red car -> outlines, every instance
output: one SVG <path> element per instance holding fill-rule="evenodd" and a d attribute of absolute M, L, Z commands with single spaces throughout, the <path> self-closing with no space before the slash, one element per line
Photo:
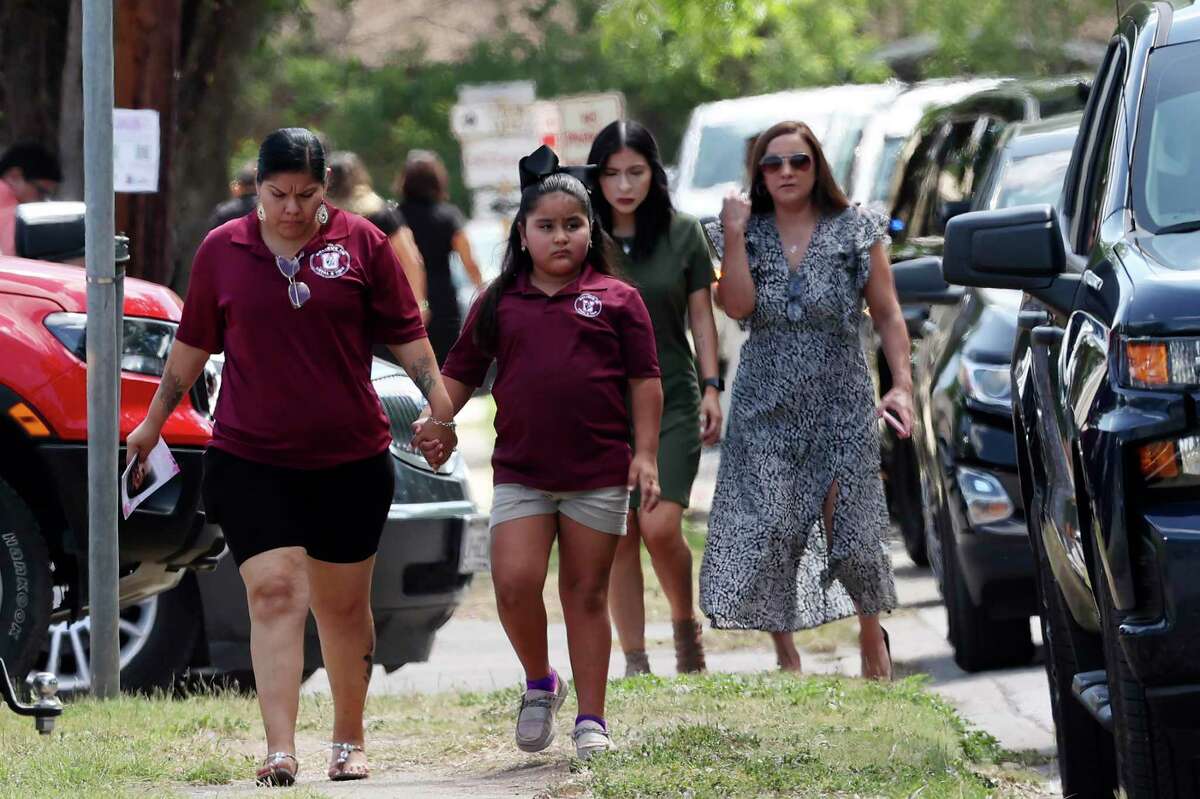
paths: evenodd
<path fill-rule="evenodd" d="M 20 207 L 18 214 L 18 251 L 46 261 L 0 256 L 0 623 L 0 654 L 12 675 L 25 675 L 42 653 L 50 623 L 86 612 L 87 515 L 86 286 L 83 268 L 46 262 L 79 256 L 83 242 L 82 203 L 39 203 Z M 201 453 L 211 434 L 209 395 L 215 387 L 216 372 L 208 372 L 173 413 L 162 431 L 182 471 L 119 525 L 122 606 L 131 604 L 178 584 L 185 568 L 212 569 L 225 545 L 219 528 L 206 524 L 200 505 Z M 123 439 L 143 417 L 155 393 L 181 312 L 181 298 L 165 287 L 130 278 L 124 284 L 120 427 Z M 76 635 L 53 646 L 71 645 L 78 657 L 86 657 L 86 642 Z M 131 622 L 123 618 L 122 636 Z"/>

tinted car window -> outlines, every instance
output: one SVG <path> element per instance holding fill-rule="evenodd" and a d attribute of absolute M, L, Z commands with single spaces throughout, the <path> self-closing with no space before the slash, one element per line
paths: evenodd
<path fill-rule="evenodd" d="M 888 202 L 893 179 L 900 153 L 905 142 L 904 137 L 887 137 L 884 142 L 882 152 L 879 158 L 876 173 L 873 179 L 869 199 L 870 203 Z"/>
<path fill-rule="evenodd" d="M 985 206 L 991 209 L 1007 208 L 1035 204 L 1057 204 L 1071 155 L 1070 148 L 1016 159 L 1006 159 L 1000 170 L 992 195 Z"/>
<path fill-rule="evenodd" d="M 924 228 L 919 225 L 914 229 L 914 222 L 923 220 L 921 212 L 927 199 L 925 188 L 932 166 L 932 157 L 941 138 L 942 130 L 940 126 L 935 126 L 924 134 L 915 147 L 911 156 L 905 165 L 895 202 L 891 215 L 893 219 L 892 226 L 894 241 L 898 243 L 912 236 L 924 236 Z"/>
<path fill-rule="evenodd" d="M 1134 168 L 1134 207 L 1138 224 L 1152 232 L 1200 220 L 1200 119 L 1200 43 L 1192 42 L 1162 49 L 1152 54 L 1139 119 Z"/>
<path fill-rule="evenodd" d="M 936 192 L 937 201 L 925 209 L 927 215 L 924 227 L 931 234 L 940 235 L 944 232 L 945 222 L 942 213 L 947 203 L 961 202 L 970 199 L 970 181 L 974 159 L 974 136 L 977 120 L 972 119 L 951 124 L 938 155 L 938 168 Z"/>

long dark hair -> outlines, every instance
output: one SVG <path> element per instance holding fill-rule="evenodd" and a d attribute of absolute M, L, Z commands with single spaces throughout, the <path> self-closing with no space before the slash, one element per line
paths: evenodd
<path fill-rule="evenodd" d="M 403 173 L 398 178 L 393 188 L 395 193 L 402 197 L 404 201 L 433 204 L 446 201 L 449 195 L 449 182 L 447 170 L 441 159 L 435 152 L 427 150 L 413 150 L 408 153 Z"/>
<path fill-rule="evenodd" d="M 586 260 L 597 273 L 619 277 L 612 240 L 597 221 L 587 189 L 579 179 L 564 173 L 554 173 L 527 187 L 522 193 L 519 208 L 511 228 L 500 274 L 490 283 L 479 301 L 473 340 L 484 353 L 494 356 L 498 349 L 499 332 L 498 325 L 498 308 L 501 296 L 514 284 L 520 274 L 532 272 L 533 265 L 531 255 L 522 248 L 520 229 L 543 196 L 558 192 L 566 194 L 577 200 L 588 219 L 591 227 L 591 246 Z"/>
<path fill-rule="evenodd" d="M 648 195 L 635 211 L 635 235 L 630 256 L 636 258 L 645 258 L 650 256 L 662 235 L 668 234 L 674 211 L 670 198 L 667 175 L 656 140 L 649 130 L 636 121 L 614 121 L 600 131 L 594 139 L 587 161 L 599 167 L 601 176 L 610 158 L 620 150 L 627 147 L 643 156 L 649 164 L 652 176 Z M 613 227 L 613 211 L 602 190 L 597 190 L 595 198 L 596 214 L 607 232 L 611 234 Z"/>
<path fill-rule="evenodd" d="M 326 165 L 324 148 L 320 140 L 311 130 L 304 128 L 283 128 L 270 133 L 260 144 L 257 166 L 257 181 L 259 185 L 274 174 L 290 172 L 304 172 L 310 175 L 314 181 L 324 184 L 326 177 Z"/>
<path fill-rule="evenodd" d="M 761 214 L 773 213 L 775 209 L 774 202 L 767 189 L 759 164 L 772 140 L 782 135 L 799 134 L 806 140 L 812 151 L 813 163 L 816 171 L 812 193 L 812 202 L 823 216 L 844 210 L 850 206 L 849 200 L 837 183 L 818 139 L 809 126 L 800 121 L 786 121 L 775 124 L 757 137 L 752 148 L 749 160 L 751 209 L 752 213 Z"/>

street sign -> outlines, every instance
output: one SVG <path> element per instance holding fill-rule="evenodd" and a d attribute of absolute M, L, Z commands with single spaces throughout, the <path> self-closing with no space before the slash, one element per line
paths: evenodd
<path fill-rule="evenodd" d="M 469 189 L 492 188 L 518 184 L 518 160 L 538 147 L 538 140 L 530 135 L 462 141 L 463 182 Z"/>
<path fill-rule="evenodd" d="M 159 111 L 147 109 L 113 109 L 113 171 L 114 191 L 124 193 L 154 193 L 158 191 L 160 144 Z"/>
<path fill-rule="evenodd" d="M 570 164 L 583 164 L 589 154 L 592 142 L 601 129 L 624 116 L 623 96 L 616 92 L 601 93 L 557 98 L 560 117 L 560 131 L 556 148 L 562 160 Z"/>

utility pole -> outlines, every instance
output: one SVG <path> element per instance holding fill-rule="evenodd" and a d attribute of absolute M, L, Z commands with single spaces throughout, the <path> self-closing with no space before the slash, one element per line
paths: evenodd
<path fill-rule="evenodd" d="M 114 91 L 113 0 L 83 0 L 82 49 L 84 121 L 84 193 L 86 208 L 87 336 L 86 340 L 88 431 L 88 590 L 92 694 L 100 698 L 116 698 L 119 694 L 118 569 L 118 507 L 119 389 L 118 339 L 123 322 L 121 280 L 115 261 L 113 171 L 113 105 Z"/>

